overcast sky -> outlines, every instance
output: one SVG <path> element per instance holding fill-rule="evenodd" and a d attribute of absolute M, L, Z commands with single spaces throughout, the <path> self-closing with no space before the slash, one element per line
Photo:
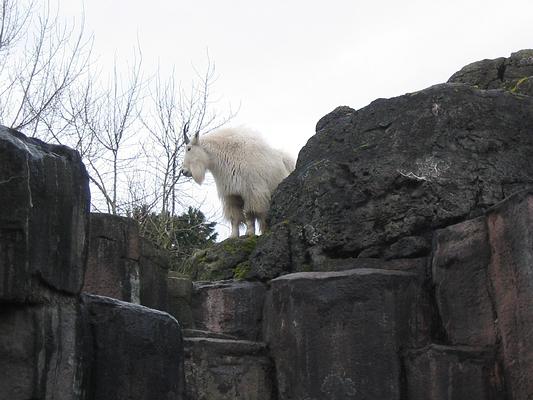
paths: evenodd
<path fill-rule="evenodd" d="M 359 109 L 375 99 L 397 96 L 443 82 L 464 65 L 485 58 L 496 58 L 524 48 L 533 48 L 533 1 L 470 1 L 466 0 L 430 1 L 339 0 L 319 1 L 286 0 L 252 1 L 197 0 L 193 1 L 153 0 L 63 0 L 61 7 L 64 15 L 79 15 L 84 5 L 87 30 L 95 34 L 94 52 L 101 64 L 111 64 L 114 56 L 129 59 L 138 40 L 142 51 L 145 70 L 155 69 L 158 64 L 164 69 L 175 69 L 179 80 L 185 85 L 193 79 L 192 64 L 201 69 L 205 66 L 207 49 L 215 64 L 218 77 L 214 90 L 222 110 L 228 104 L 241 108 L 234 123 L 248 125 L 261 131 L 273 145 L 286 149 L 295 155 L 313 133 L 317 120 L 340 104 Z"/>

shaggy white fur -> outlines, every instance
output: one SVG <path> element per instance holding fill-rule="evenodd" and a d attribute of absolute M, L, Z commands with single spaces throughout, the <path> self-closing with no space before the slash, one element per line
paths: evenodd
<path fill-rule="evenodd" d="M 220 129 L 199 138 L 198 132 L 191 141 L 186 137 L 187 144 L 182 171 L 185 176 L 192 177 L 199 184 L 203 183 L 206 171 L 211 172 L 214 177 L 218 193 L 222 203 L 224 215 L 231 223 L 232 228 L 231 237 L 238 237 L 240 224 L 245 222 L 247 235 L 255 235 L 255 221 L 259 221 L 259 227 L 262 233 L 266 228 L 266 217 L 270 204 L 271 195 L 281 181 L 294 169 L 295 163 L 292 157 L 286 153 L 271 147 L 255 132 L 244 127 Z"/>

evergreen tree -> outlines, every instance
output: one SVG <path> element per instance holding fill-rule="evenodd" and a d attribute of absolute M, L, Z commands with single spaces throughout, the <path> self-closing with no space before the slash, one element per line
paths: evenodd
<path fill-rule="evenodd" d="M 180 215 L 173 216 L 168 213 L 162 213 L 158 214 L 149 212 L 148 207 L 144 205 L 133 210 L 132 217 L 139 222 L 141 235 L 150 240 L 163 249 L 169 251 L 171 258 L 171 269 L 179 271 L 183 261 L 192 255 L 196 250 L 208 247 L 214 243 L 218 234 L 215 231 L 216 222 L 207 222 L 205 216 L 198 208 L 189 207 L 188 210 Z"/>

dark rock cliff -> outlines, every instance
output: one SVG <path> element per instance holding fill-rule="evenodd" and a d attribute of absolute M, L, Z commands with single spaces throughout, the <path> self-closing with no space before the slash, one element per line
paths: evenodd
<path fill-rule="evenodd" d="M 49 145 L 0 126 L 0 398 L 8 400 L 87 400 L 122 399 L 135 400 L 184 399 L 183 343 L 179 323 L 168 314 L 113 299 L 96 296 L 80 296 L 85 277 L 90 222 L 88 176 L 77 152 L 62 146 Z"/>

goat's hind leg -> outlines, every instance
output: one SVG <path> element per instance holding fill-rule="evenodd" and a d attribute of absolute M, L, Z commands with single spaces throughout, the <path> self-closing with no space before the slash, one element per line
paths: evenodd
<path fill-rule="evenodd" d="M 266 214 L 262 214 L 257 216 L 258 223 L 261 234 L 268 232 L 269 228 L 266 219 Z"/>
<path fill-rule="evenodd" d="M 226 197 L 224 203 L 224 214 L 226 218 L 230 221 L 231 225 L 231 238 L 239 238 L 239 230 L 241 223 L 243 223 L 245 219 L 243 211 L 243 199 L 239 196 L 232 195 Z"/>

